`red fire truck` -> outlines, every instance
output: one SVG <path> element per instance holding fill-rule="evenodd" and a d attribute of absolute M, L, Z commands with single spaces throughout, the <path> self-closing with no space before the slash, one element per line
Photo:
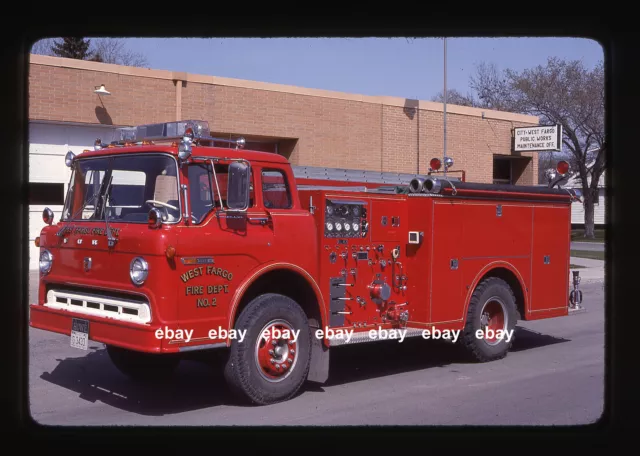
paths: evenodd
<path fill-rule="evenodd" d="M 429 175 L 374 173 L 337 177 L 335 171 L 293 167 L 281 155 L 244 149 L 245 139 L 228 140 L 212 137 L 206 121 L 190 120 L 123 128 L 114 142 L 96 141 L 94 150 L 66 154 L 66 164 L 72 171 L 62 216 L 56 224 L 51 209 L 43 211 L 45 226 L 35 244 L 40 248 L 38 302 L 30 305 L 30 326 L 70 336 L 70 346 L 87 350 L 89 340 L 104 343 L 114 365 L 133 379 L 150 381 L 168 376 L 178 364 L 183 351 L 220 349 L 225 351 L 224 375 L 232 391 L 255 404 L 267 404 L 292 398 L 306 381 L 323 383 L 328 379 L 330 349 L 348 344 L 373 342 L 381 339 L 446 335 L 481 363 L 502 358 L 510 350 L 517 321 L 566 316 L 580 306 L 579 276 L 570 287 L 570 203 L 580 195 L 562 188 L 471 183 L 447 175 L 436 157 Z M 565 162 L 557 168 L 561 177 L 568 172 Z"/>

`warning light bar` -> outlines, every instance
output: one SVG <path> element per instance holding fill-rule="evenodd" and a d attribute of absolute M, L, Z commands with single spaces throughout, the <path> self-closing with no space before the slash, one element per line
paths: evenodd
<path fill-rule="evenodd" d="M 136 143 L 146 141 L 155 141 L 175 139 L 183 137 L 187 129 L 190 127 L 195 137 L 209 137 L 210 131 L 208 122 L 200 120 L 186 120 L 184 121 L 170 122 L 142 125 L 134 127 L 123 127 L 116 130 L 113 142 L 118 143 Z"/>
<path fill-rule="evenodd" d="M 170 141 L 180 147 L 179 158 L 186 159 L 191 153 L 191 145 L 208 146 L 214 146 L 216 142 L 226 143 L 235 145 L 236 149 L 244 148 L 246 141 L 242 136 L 236 139 L 215 138 L 210 136 L 210 129 L 207 121 L 199 120 L 182 120 L 178 121 L 143 125 L 131 127 L 121 127 L 116 129 L 113 139 L 110 144 L 105 144 L 99 137 L 94 144 L 94 150 L 99 150 L 107 147 L 110 148 L 120 146 L 146 145 Z"/>

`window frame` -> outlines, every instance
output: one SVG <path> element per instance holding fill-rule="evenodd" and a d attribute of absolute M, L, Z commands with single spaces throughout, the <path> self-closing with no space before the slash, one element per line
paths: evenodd
<path fill-rule="evenodd" d="M 261 183 L 262 203 L 265 209 L 281 209 L 288 210 L 293 209 L 294 205 L 291 188 L 287 174 L 285 170 L 278 168 L 262 167 L 260 175 L 261 177 Z M 267 207 L 266 203 L 264 183 L 264 177 L 265 172 L 277 172 L 281 174 L 283 179 L 288 199 L 288 207 Z"/>
<path fill-rule="evenodd" d="M 204 223 L 211 213 L 216 211 L 216 209 L 220 209 L 215 200 L 213 174 L 213 164 L 209 161 L 205 161 L 201 162 L 194 162 L 188 164 L 186 175 L 188 182 L 188 206 L 191 213 L 188 214 L 189 220 L 189 225 L 201 226 Z M 200 193 L 199 187 L 201 175 L 198 176 L 194 183 L 190 174 L 190 169 L 204 168 L 208 177 L 211 202 L 211 208 L 203 214 L 200 220 L 196 223 L 192 223 L 191 218 L 193 211 L 193 186 L 196 186 L 196 192 Z"/>
<path fill-rule="evenodd" d="M 175 165 L 176 173 L 176 184 L 178 193 L 179 209 L 180 216 L 177 220 L 169 222 L 163 222 L 163 224 L 172 225 L 177 225 L 181 223 L 183 219 L 183 201 L 181 196 L 180 167 L 176 156 L 166 152 L 157 151 L 151 152 L 140 152 L 124 154 L 113 153 L 83 158 L 76 158 L 72 166 L 67 190 L 60 220 L 63 223 L 104 223 L 104 219 L 96 219 L 68 218 L 73 215 L 67 205 L 72 203 L 69 198 L 71 197 L 74 191 L 75 176 L 77 172 L 77 168 L 80 164 L 94 160 L 106 159 L 108 163 L 121 157 L 161 157 L 171 159 Z M 149 221 L 138 221 L 128 220 L 124 221 L 120 220 L 109 220 L 109 223 L 147 224 Z M 108 169 L 113 170 L 112 164 Z M 97 197 L 102 197 L 102 194 Z"/>

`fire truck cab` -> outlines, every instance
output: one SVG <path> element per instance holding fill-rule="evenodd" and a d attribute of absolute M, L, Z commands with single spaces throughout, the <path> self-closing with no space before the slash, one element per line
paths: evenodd
<path fill-rule="evenodd" d="M 224 375 L 232 391 L 258 405 L 291 399 L 306 381 L 323 382 L 329 377 L 329 350 L 341 345 L 376 341 L 380 330 L 394 331 L 402 337 L 424 337 L 430 330 L 446 331 L 479 362 L 504 358 L 512 344 L 516 321 L 565 316 L 580 305 L 577 292 L 569 293 L 570 203 L 580 195 L 565 189 L 477 184 L 428 175 L 393 184 L 298 177 L 287 159 L 277 154 L 244 150 L 244 139 L 228 140 L 212 137 L 206 121 L 188 120 L 120 129 L 114 142 L 96 141 L 94 149 L 65 157 L 72 172 L 61 221 L 54 222 L 51 210 L 43 211 L 45 226 L 36 242 L 40 249 L 40 277 L 38 301 L 30 305 L 30 326 L 71 336 L 71 346 L 87 350 L 89 340 L 104 343 L 115 366 L 133 379 L 151 381 L 168 376 L 176 367 L 183 352 L 195 350 L 225 350 Z"/>

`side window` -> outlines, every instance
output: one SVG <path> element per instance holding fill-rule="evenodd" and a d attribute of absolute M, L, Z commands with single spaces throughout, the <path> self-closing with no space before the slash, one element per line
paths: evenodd
<path fill-rule="evenodd" d="M 213 209 L 212 194 L 210 175 L 210 166 L 202 164 L 194 164 L 189 166 L 188 176 L 190 189 L 189 209 L 191 213 L 191 220 L 197 224 L 201 223 L 208 212 Z"/>
<path fill-rule="evenodd" d="M 262 189 L 265 208 L 272 209 L 287 209 L 292 207 L 292 203 L 290 191 L 287 182 L 286 177 L 282 171 L 278 170 L 272 170 L 262 169 Z"/>

